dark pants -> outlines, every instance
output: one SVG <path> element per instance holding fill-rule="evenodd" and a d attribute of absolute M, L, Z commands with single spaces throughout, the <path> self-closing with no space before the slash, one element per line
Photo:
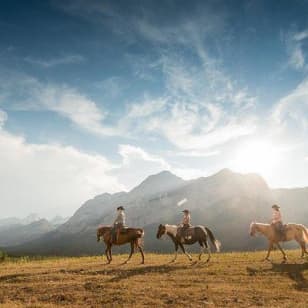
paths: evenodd
<path fill-rule="evenodd" d="M 285 237 L 285 231 L 284 226 L 282 222 L 276 222 L 278 223 L 274 223 L 273 225 L 275 229 L 276 234 L 278 235 L 281 240 L 283 240 Z"/>
<path fill-rule="evenodd" d="M 111 243 L 116 243 L 118 239 L 120 231 L 123 227 L 123 224 L 116 224 L 116 226 L 115 224 L 111 230 Z"/>

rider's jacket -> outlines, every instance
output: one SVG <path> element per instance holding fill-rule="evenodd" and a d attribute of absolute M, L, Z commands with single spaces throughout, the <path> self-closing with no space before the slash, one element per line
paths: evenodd
<path fill-rule="evenodd" d="M 125 223 L 125 214 L 123 210 L 120 210 L 118 213 L 118 214 L 114 222 L 114 225 L 123 225 L 124 227 Z"/>
<path fill-rule="evenodd" d="M 280 211 L 274 210 L 273 209 L 272 219 L 272 223 L 275 224 L 279 222 L 282 222 L 282 216 Z"/>
<path fill-rule="evenodd" d="M 189 225 L 190 223 L 191 218 L 190 214 L 185 214 L 183 215 L 182 224 L 185 225 Z"/>

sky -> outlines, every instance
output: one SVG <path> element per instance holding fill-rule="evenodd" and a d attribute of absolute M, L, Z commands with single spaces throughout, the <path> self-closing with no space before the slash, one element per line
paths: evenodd
<path fill-rule="evenodd" d="M 128 191 L 150 175 L 166 169 L 185 179 L 208 176 L 224 168 L 243 173 L 259 173 L 271 187 L 308 187 L 308 18 L 308 0 L 284 1 L 218 1 L 151 1 L 47 0 L 28 1 L 2 0 L 0 6 L 0 217 L 14 216 L 21 217 L 33 212 L 45 217 L 72 215 L 84 201 L 104 192 Z"/>

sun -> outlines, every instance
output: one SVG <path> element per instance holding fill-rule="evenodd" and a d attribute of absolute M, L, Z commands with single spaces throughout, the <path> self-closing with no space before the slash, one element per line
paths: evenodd
<path fill-rule="evenodd" d="M 247 173 L 252 172 L 257 173 L 265 177 L 270 177 L 279 164 L 281 158 L 281 154 L 278 148 L 270 142 L 265 140 L 255 140 L 253 141 L 249 141 L 239 147 L 235 154 L 235 158 L 233 162 L 233 168 L 238 171 Z"/>

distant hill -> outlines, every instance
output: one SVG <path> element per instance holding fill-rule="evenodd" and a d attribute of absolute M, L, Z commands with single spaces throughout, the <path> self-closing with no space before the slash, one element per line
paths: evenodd
<path fill-rule="evenodd" d="M 270 189 L 262 177 L 255 174 L 240 174 L 224 169 L 210 177 L 202 177 L 194 180 L 186 181 L 167 171 L 149 177 L 129 192 L 122 192 L 114 194 L 105 193 L 85 202 L 67 222 L 35 239 L 23 244 L 6 247 L 7 251 L 18 254 L 48 254 L 69 255 L 92 254 L 102 252 L 102 245 L 96 242 L 95 232 L 98 224 L 111 224 L 116 216 L 115 210 L 117 206 L 122 205 L 126 207 L 127 222 L 129 226 L 145 227 L 145 250 L 162 252 L 173 250 L 172 244 L 167 241 L 158 241 L 155 237 L 157 226 L 161 223 L 179 224 L 181 217 L 181 212 L 184 207 L 191 209 L 193 225 L 201 224 L 208 226 L 221 241 L 225 250 L 242 250 L 264 248 L 265 242 L 264 238 L 251 239 L 248 234 L 249 223 L 254 220 L 266 222 L 271 219 L 271 204 L 280 203 L 286 221 L 298 222 L 308 224 L 307 212 L 308 188 L 298 189 Z M 116 252 L 122 249 L 116 248 Z"/>
<path fill-rule="evenodd" d="M 26 225 L 13 225 L 0 232 L 0 246 L 16 245 L 36 239 L 45 234 L 53 230 L 54 230 L 54 226 L 49 223 L 46 219 L 41 219 Z"/>

